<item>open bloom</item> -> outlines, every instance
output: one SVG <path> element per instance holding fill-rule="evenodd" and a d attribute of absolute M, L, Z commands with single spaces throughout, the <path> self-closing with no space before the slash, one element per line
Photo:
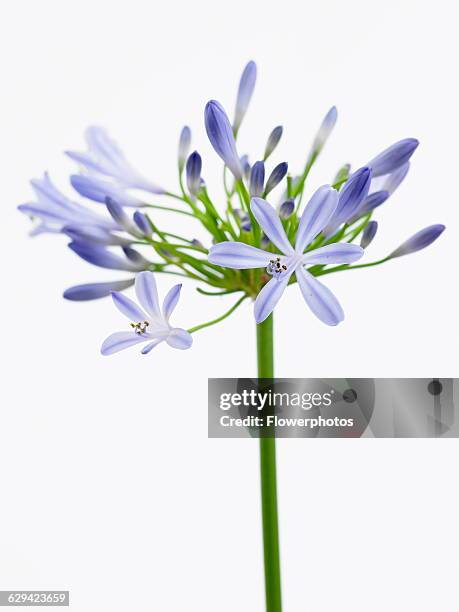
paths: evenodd
<path fill-rule="evenodd" d="M 132 188 L 139 189 L 153 193 L 158 194 L 164 193 L 164 189 L 144 177 L 135 169 L 130 164 L 116 143 L 110 138 L 108 134 L 102 127 L 92 126 L 86 130 L 86 139 L 88 147 L 88 151 L 83 153 L 79 152 L 69 151 L 66 154 L 72 159 L 83 166 L 97 182 L 97 188 L 101 186 L 98 180 L 103 177 L 111 179 L 119 185 L 125 188 Z"/>
<path fill-rule="evenodd" d="M 149 343 L 142 349 L 141 354 L 147 354 L 156 346 L 164 341 L 171 347 L 183 350 L 192 347 L 192 338 L 189 332 L 180 328 L 175 328 L 170 325 L 169 319 L 179 300 L 181 288 L 181 284 L 175 285 L 167 294 L 163 302 L 162 309 L 160 308 L 155 278 L 152 272 L 145 271 L 138 274 L 135 281 L 135 290 L 140 306 L 132 300 L 120 293 L 113 291 L 112 296 L 115 305 L 119 311 L 129 319 L 130 331 L 114 332 L 102 344 L 101 351 L 102 355 L 109 355 L 139 343 Z"/>
<path fill-rule="evenodd" d="M 224 242 L 216 244 L 209 251 L 209 262 L 225 267 L 238 269 L 265 268 L 273 278 L 262 288 L 255 301 L 254 312 L 257 323 L 261 323 L 270 315 L 289 283 L 291 277 L 295 273 L 300 289 L 308 306 L 318 318 L 328 325 L 336 325 L 343 320 L 344 314 L 340 304 L 330 290 L 317 280 L 305 267 L 319 264 L 321 265 L 351 263 L 359 259 L 363 253 L 363 248 L 349 243 L 335 243 L 304 253 L 305 249 L 330 221 L 334 214 L 338 201 L 338 192 L 326 184 L 317 190 L 307 205 L 300 220 L 294 248 L 290 243 L 280 220 L 274 209 L 263 199 L 253 198 L 251 202 L 252 213 L 269 239 L 280 251 L 282 255 L 276 255 L 240 242 Z"/>
<path fill-rule="evenodd" d="M 71 200 L 58 190 L 47 173 L 40 179 L 33 179 L 31 183 L 36 197 L 36 201 L 23 204 L 18 207 L 20 211 L 32 217 L 40 220 L 40 224 L 32 233 L 39 233 L 48 232 L 53 233 L 62 232 L 68 227 L 76 227 L 95 228 L 102 233 L 108 234 L 110 231 L 118 228 L 117 224 L 109 217 L 95 212 L 79 203 Z"/>

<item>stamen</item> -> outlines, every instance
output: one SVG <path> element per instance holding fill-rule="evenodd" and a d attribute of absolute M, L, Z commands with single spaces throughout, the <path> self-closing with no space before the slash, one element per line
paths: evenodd
<path fill-rule="evenodd" d="M 142 334 L 146 332 L 148 327 L 151 324 L 147 321 L 143 321 L 143 322 L 130 323 L 131 328 L 133 328 L 136 334 Z"/>

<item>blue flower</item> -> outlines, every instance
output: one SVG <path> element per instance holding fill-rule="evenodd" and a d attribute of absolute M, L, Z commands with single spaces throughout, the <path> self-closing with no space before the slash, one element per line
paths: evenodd
<path fill-rule="evenodd" d="M 160 309 L 155 278 L 153 272 L 141 272 L 135 278 L 135 290 L 140 306 L 122 294 L 117 292 L 111 293 L 115 305 L 121 313 L 127 317 L 130 322 L 130 331 L 122 331 L 111 334 L 102 344 L 101 351 L 102 355 L 109 355 L 139 343 L 149 343 L 142 349 L 141 354 L 147 354 L 156 346 L 164 341 L 171 347 L 182 350 L 190 348 L 192 344 L 192 338 L 189 332 L 181 328 L 175 328 L 170 325 L 169 319 L 179 300 L 181 288 L 181 283 L 175 286 L 168 292 Z"/>
<path fill-rule="evenodd" d="M 119 185 L 126 188 L 135 188 L 157 194 L 164 194 L 164 189 L 145 178 L 136 170 L 131 166 L 118 146 L 109 136 L 107 132 L 101 127 L 94 126 L 87 128 L 86 135 L 86 139 L 88 147 L 88 151 L 84 153 L 69 151 L 66 154 L 72 159 L 86 168 L 90 173 L 100 177 L 111 178 Z"/>
<path fill-rule="evenodd" d="M 207 103 L 205 110 L 205 125 L 208 137 L 214 149 L 234 175 L 237 180 L 241 180 L 243 175 L 242 165 L 236 149 L 236 145 L 231 125 L 225 111 L 219 102 L 212 100 Z"/>
<path fill-rule="evenodd" d="M 49 176 L 46 172 L 42 179 L 35 179 L 31 181 L 37 201 L 19 205 L 18 210 L 32 217 L 40 219 L 39 232 L 61 232 L 67 226 L 76 226 L 93 227 L 103 229 L 107 232 L 114 229 L 119 229 L 117 225 L 111 218 L 103 216 L 78 203 L 71 200 L 61 193 L 50 180 Z"/>
<path fill-rule="evenodd" d="M 97 176 L 87 175 L 71 175 L 70 180 L 72 186 L 79 194 L 95 202 L 105 203 L 107 197 L 114 199 L 124 206 L 131 207 L 141 207 L 145 205 L 143 201 L 127 192 L 125 188 L 109 180 L 103 179 Z"/>
<path fill-rule="evenodd" d="M 425 248 L 431 244 L 442 234 L 445 229 L 445 226 L 441 224 L 436 224 L 427 227 L 419 231 L 397 248 L 394 252 L 389 255 L 388 259 L 399 257 L 416 252 Z"/>
<path fill-rule="evenodd" d="M 317 190 L 307 205 L 299 223 L 294 248 L 290 243 L 280 220 L 273 208 L 265 201 L 259 198 L 253 198 L 251 204 L 252 213 L 269 239 L 282 252 L 279 256 L 240 242 L 221 242 L 210 248 L 209 259 L 211 263 L 225 267 L 237 269 L 265 268 L 273 278 L 262 288 L 255 301 L 254 312 L 257 323 L 261 323 L 270 315 L 290 281 L 291 276 L 295 273 L 300 289 L 306 302 L 311 310 L 320 320 L 329 325 L 335 325 L 344 319 L 343 310 L 333 294 L 309 272 L 304 267 L 311 265 L 325 265 L 333 263 L 351 263 L 362 257 L 363 251 L 361 247 L 348 243 L 335 243 L 304 253 L 306 248 L 330 221 L 336 209 L 338 201 L 338 192 L 326 185 Z"/>
<path fill-rule="evenodd" d="M 408 138 L 395 143 L 382 152 L 365 165 L 372 169 L 373 175 L 375 177 L 389 174 L 406 164 L 413 154 L 419 144 L 419 141 L 413 138 Z"/>
<path fill-rule="evenodd" d="M 243 119 L 246 113 L 255 87 L 257 70 L 255 62 L 250 61 L 246 66 L 241 76 L 238 91 L 236 103 L 235 115 L 233 123 L 233 131 L 236 136 Z"/>

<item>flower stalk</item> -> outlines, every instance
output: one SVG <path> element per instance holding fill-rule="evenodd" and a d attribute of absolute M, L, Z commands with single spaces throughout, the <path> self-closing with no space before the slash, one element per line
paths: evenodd
<path fill-rule="evenodd" d="M 281 612 L 282 608 L 281 595 L 281 582 L 277 493 L 276 446 L 276 440 L 273 433 L 273 437 L 260 437 L 260 464 L 262 520 L 265 580 L 266 612 Z M 257 326 L 257 344 L 258 378 L 274 378 L 273 316 L 272 314 Z"/>

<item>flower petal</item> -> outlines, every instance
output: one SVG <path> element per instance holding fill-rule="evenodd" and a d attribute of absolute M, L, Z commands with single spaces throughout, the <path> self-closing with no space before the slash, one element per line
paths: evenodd
<path fill-rule="evenodd" d="M 191 334 L 187 331 L 183 329 L 179 328 L 173 328 L 169 334 L 166 339 L 166 342 L 172 347 L 180 350 L 184 350 L 190 348 L 193 342 Z"/>
<path fill-rule="evenodd" d="M 146 338 L 145 336 L 136 334 L 133 332 L 128 331 L 126 332 L 116 332 L 107 337 L 103 343 L 101 349 L 102 355 L 110 355 L 139 343 L 145 342 Z"/>
<path fill-rule="evenodd" d="M 210 263 L 234 269 L 240 269 L 263 268 L 268 265 L 272 255 L 260 249 L 243 243 L 229 241 L 219 243 L 211 247 L 208 258 Z"/>
<path fill-rule="evenodd" d="M 148 318 L 144 311 L 132 300 L 121 293 L 117 292 L 112 292 L 112 298 L 115 305 L 119 311 L 123 314 L 132 322 L 140 322 L 146 320 Z"/>
<path fill-rule="evenodd" d="M 309 307 L 316 316 L 325 324 L 334 326 L 341 322 L 344 318 L 344 313 L 338 301 L 331 291 L 302 267 L 298 267 L 296 271 L 297 280 L 304 298 Z"/>
<path fill-rule="evenodd" d="M 142 306 L 148 313 L 154 317 L 162 318 L 161 311 L 159 306 L 158 295 L 155 278 L 153 273 L 149 271 L 144 271 L 136 276 L 135 287 L 136 294 L 139 301 Z"/>
<path fill-rule="evenodd" d="M 141 353 L 142 354 L 147 354 L 155 347 L 159 344 L 164 341 L 164 338 L 157 338 L 142 348 Z"/>
<path fill-rule="evenodd" d="M 163 301 L 162 311 L 164 318 L 168 321 L 179 300 L 182 284 L 177 284 L 170 289 Z"/>
<path fill-rule="evenodd" d="M 279 250 L 288 255 L 294 253 L 293 248 L 290 243 L 277 213 L 271 205 L 263 199 L 255 197 L 251 201 L 251 208 L 252 212 L 259 224 L 271 241 L 276 245 Z"/>
<path fill-rule="evenodd" d="M 323 229 L 328 223 L 332 217 L 336 209 L 338 201 L 338 192 L 329 185 L 324 185 L 315 192 L 309 201 L 301 217 L 296 237 L 295 247 L 296 253 L 302 253 L 305 249 L 312 241 Z"/>
<path fill-rule="evenodd" d="M 254 308 L 254 313 L 256 321 L 258 324 L 262 322 L 271 314 L 286 288 L 288 284 L 291 274 L 291 272 L 279 279 L 273 278 L 262 288 L 255 301 Z"/>
<path fill-rule="evenodd" d="M 330 264 L 336 264 L 351 263 L 361 258 L 364 252 L 360 246 L 348 243 L 333 243 L 306 253 L 303 258 L 303 263 L 308 265 L 319 264 L 325 265 Z"/>

